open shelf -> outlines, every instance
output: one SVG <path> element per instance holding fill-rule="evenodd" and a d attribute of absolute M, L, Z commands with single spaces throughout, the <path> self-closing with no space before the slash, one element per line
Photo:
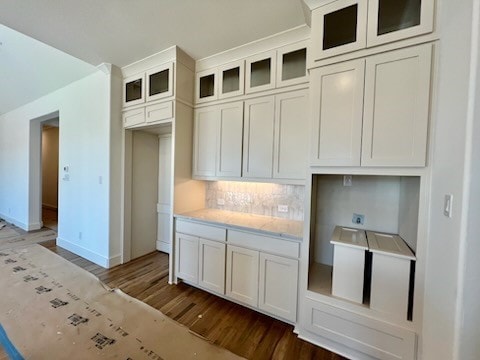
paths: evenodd
<path fill-rule="evenodd" d="M 334 246 L 330 243 L 335 226 L 371 230 L 392 234 L 399 234 L 412 250 L 416 252 L 419 202 L 420 178 L 415 176 L 384 176 L 358 175 L 352 176 L 352 186 L 343 186 L 343 175 L 313 175 L 312 188 L 312 201 L 310 247 L 310 262 L 308 282 L 308 291 L 342 300 L 351 304 L 368 309 L 370 305 L 371 283 L 371 255 L 370 251 L 365 251 L 365 268 L 363 301 L 357 303 L 332 295 L 332 276 L 334 264 Z M 412 316 L 414 281 L 414 269 L 412 269 L 409 279 L 411 288 L 407 293 L 409 301 L 408 315 L 398 321 L 412 320 Z M 364 215 L 364 224 L 352 224 L 353 213 Z M 395 319 L 396 314 L 390 313 L 387 317 Z"/>

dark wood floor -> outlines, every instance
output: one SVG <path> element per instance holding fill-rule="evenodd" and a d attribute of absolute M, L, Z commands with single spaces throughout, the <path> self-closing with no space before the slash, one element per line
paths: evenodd
<path fill-rule="evenodd" d="M 68 251 L 56 246 L 54 241 L 41 244 L 66 259 L 92 273 L 109 286 L 119 288 L 126 293 L 152 306 L 206 339 L 239 355 L 249 359 L 331 359 L 339 360 L 344 358 L 299 339 L 292 331 L 292 326 L 185 284 L 173 285 L 168 285 L 168 255 L 158 252 L 150 254 L 111 269 L 104 269 Z"/>

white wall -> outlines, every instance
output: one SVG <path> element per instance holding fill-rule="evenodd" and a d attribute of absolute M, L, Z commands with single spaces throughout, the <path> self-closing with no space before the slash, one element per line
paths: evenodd
<path fill-rule="evenodd" d="M 478 354 L 475 358 L 459 356 L 455 342 L 460 332 L 461 322 L 457 315 L 461 305 L 459 296 L 462 290 L 460 281 L 466 269 L 460 261 L 465 225 L 462 221 L 467 215 L 464 210 L 466 203 L 464 183 L 465 157 L 467 139 L 472 135 L 467 132 L 468 107 L 471 100 L 471 94 L 469 90 L 471 54 L 471 35 L 473 4 L 476 0 L 438 0 L 437 4 L 439 8 L 438 17 L 441 26 L 439 51 L 437 95 L 432 119 L 435 126 L 433 137 L 432 185 L 431 190 L 429 236 L 427 253 L 423 332 L 420 341 L 421 359 L 479 359 Z M 453 217 L 449 218 L 443 215 L 444 194 L 453 194 Z M 468 275 L 471 281 L 479 275 Z M 478 321 L 475 325 L 478 333 Z"/>
<path fill-rule="evenodd" d="M 110 176 L 114 179 L 120 177 L 110 173 L 110 125 L 111 119 L 110 104 L 111 75 L 99 71 L 87 77 L 0 117 L 0 217 L 4 217 L 26 229 L 32 220 L 28 210 L 29 198 L 29 165 L 30 123 L 32 119 L 58 111 L 61 125 L 59 141 L 60 167 L 69 166 L 70 181 L 59 180 L 59 217 L 58 240 L 59 245 L 104 266 L 109 266 L 112 262 L 109 246 L 109 201 Z"/>
<path fill-rule="evenodd" d="M 58 193 L 59 149 L 58 147 L 59 131 L 58 127 L 44 127 L 42 131 L 42 205 L 52 208 L 57 208 L 58 198 Z"/>
<path fill-rule="evenodd" d="M 478 258 L 480 251 L 480 184 L 478 180 L 480 176 L 480 55 L 480 1 L 476 0 L 474 4 L 474 36 L 472 44 L 476 52 L 475 60 L 471 65 L 471 69 L 476 71 L 476 76 L 471 75 L 470 80 L 475 82 L 474 86 L 475 95 L 467 128 L 467 137 L 466 156 L 468 165 L 466 175 L 467 198 L 469 199 L 468 212 L 465 242 L 462 248 L 462 254 L 464 262 L 461 268 L 463 274 L 460 305 L 458 322 L 459 330 L 457 337 L 457 358 L 471 360 L 480 359 L 480 282 L 480 262 Z"/>

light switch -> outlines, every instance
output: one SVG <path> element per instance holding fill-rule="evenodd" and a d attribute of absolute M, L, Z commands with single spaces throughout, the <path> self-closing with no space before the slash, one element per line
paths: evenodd
<path fill-rule="evenodd" d="M 451 194 L 446 194 L 444 200 L 444 215 L 450 218 L 452 217 L 453 196 L 452 194 Z"/>

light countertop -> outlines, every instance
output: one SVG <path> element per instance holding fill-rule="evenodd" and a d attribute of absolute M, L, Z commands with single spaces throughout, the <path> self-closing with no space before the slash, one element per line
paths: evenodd
<path fill-rule="evenodd" d="M 197 220 L 210 223 L 216 225 L 224 226 L 234 228 L 241 230 L 252 230 L 265 233 L 267 235 L 283 237 L 294 240 L 301 241 L 303 237 L 303 221 L 296 221 L 273 217 L 236 212 L 214 209 L 203 209 L 196 211 L 178 214 L 175 214 L 175 217 L 191 220 Z"/>

